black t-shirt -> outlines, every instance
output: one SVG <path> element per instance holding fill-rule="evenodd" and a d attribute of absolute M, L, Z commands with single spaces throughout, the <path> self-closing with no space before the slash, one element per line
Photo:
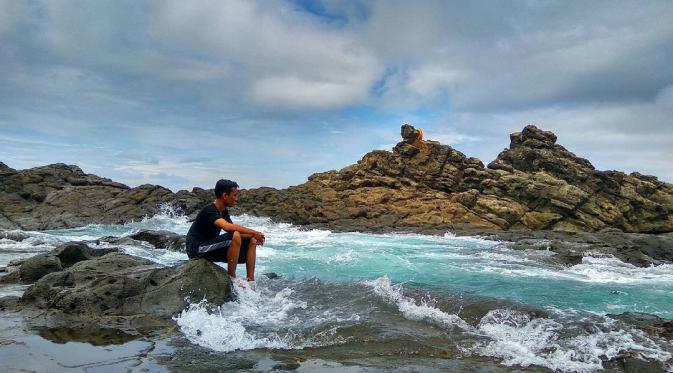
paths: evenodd
<path fill-rule="evenodd" d="M 200 245 L 202 243 L 217 237 L 220 233 L 221 229 L 214 224 L 217 219 L 224 218 L 227 222 L 232 223 L 230 216 L 226 208 L 222 211 L 221 215 L 213 202 L 201 210 L 192 224 L 187 234 L 187 239 L 192 244 Z"/>

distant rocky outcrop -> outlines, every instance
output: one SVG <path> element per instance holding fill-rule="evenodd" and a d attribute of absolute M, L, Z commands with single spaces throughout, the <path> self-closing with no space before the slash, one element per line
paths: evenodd
<path fill-rule="evenodd" d="M 422 139 L 422 131 L 406 124 L 401 129 L 402 140 L 391 151 L 372 151 L 356 163 L 341 170 L 314 174 L 303 184 L 280 190 L 268 187 L 246 190 L 239 196 L 239 205 L 233 212 L 244 212 L 311 227 L 326 227 L 334 230 L 381 231 L 411 231 L 434 233 L 450 231 L 476 233 L 507 230 L 597 231 L 615 227 L 625 232 L 650 233 L 673 233 L 673 185 L 660 181 L 655 176 L 596 170 L 588 160 L 578 157 L 556 142 L 556 135 L 531 125 L 510 135 L 510 146 L 486 167 L 479 159 L 468 157 L 450 146 Z M 18 171 L 0 163 L 0 229 L 44 229 L 80 226 L 92 223 L 120 223 L 156 214 L 162 204 L 170 204 L 190 216 L 213 199 L 212 191 L 196 188 L 175 193 L 161 186 L 145 185 L 133 188 L 93 175 L 83 173 L 78 167 L 59 164 Z"/>
<path fill-rule="evenodd" d="M 285 189 L 261 188 L 245 191 L 239 199 L 239 208 L 243 211 L 304 225 L 342 230 L 380 231 L 402 230 L 429 232 L 523 230 L 596 231 L 611 227 L 628 232 L 653 233 L 673 232 L 673 185 L 660 181 L 655 177 L 633 173 L 629 175 L 616 171 L 597 171 L 588 160 L 578 157 L 556 142 L 556 135 L 531 125 L 511 135 L 510 147 L 501 152 L 487 167 L 478 159 L 469 157 L 448 145 L 418 139 L 418 131 L 409 125 L 403 125 L 401 132 L 403 139 L 392 151 L 374 151 L 367 154 L 357 163 L 341 170 L 313 174 L 306 183 Z"/>
<path fill-rule="evenodd" d="M 61 164 L 56 164 L 19 171 L 13 169 L 0 162 L 0 228 L 9 229 L 39 230 L 75 227 L 95 223 L 120 223 L 158 214 L 162 205 L 169 204 L 187 214 L 192 214 L 212 199 L 212 192 L 195 187 L 191 192 L 181 191 L 174 193 L 163 187 L 155 185 L 142 185 L 134 188 L 94 175 L 86 174 L 77 166 Z"/>

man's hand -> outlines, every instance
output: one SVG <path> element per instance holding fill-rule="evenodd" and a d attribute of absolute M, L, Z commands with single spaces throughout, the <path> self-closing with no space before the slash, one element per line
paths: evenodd
<path fill-rule="evenodd" d="M 258 245 L 264 245 L 265 239 L 265 235 L 261 232 L 256 231 L 254 234 L 254 238 L 256 239 Z"/>

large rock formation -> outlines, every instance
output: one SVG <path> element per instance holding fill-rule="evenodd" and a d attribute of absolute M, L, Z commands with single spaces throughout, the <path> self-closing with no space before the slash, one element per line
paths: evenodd
<path fill-rule="evenodd" d="M 405 230 L 418 231 L 475 230 L 479 231 L 516 230 L 596 231 L 609 227 L 618 228 L 626 232 L 656 233 L 673 232 L 673 185 L 659 181 L 656 177 L 633 173 L 629 175 L 616 171 L 597 171 L 587 159 L 579 158 L 556 142 L 556 135 L 531 125 L 510 136 L 512 144 L 486 167 L 479 159 L 467 157 L 452 147 L 433 141 L 418 140 L 418 131 L 406 124 L 402 129 L 403 140 L 391 151 L 374 151 L 367 154 L 357 163 L 341 170 L 314 174 L 304 184 L 281 190 L 262 188 L 245 191 L 239 199 L 239 208 L 243 211 L 304 225 L 323 226 L 339 230 Z"/>
<path fill-rule="evenodd" d="M 479 159 L 468 157 L 450 146 L 421 139 L 420 131 L 409 125 L 403 125 L 402 140 L 392 151 L 374 151 L 367 154 L 357 163 L 341 170 L 314 174 L 304 184 L 281 190 L 266 187 L 241 192 L 237 212 L 245 212 L 312 227 L 328 227 L 335 230 L 444 232 L 448 230 L 469 232 L 515 230 L 596 231 L 611 227 L 627 232 L 654 233 L 673 233 L 673 185 L 636 173 L 628 175 L 617 171 L 597 171 L 587 159 L 579 158 L 557 143 L 553 133 L 529 126 L 511 136 L 511 145 L 486 167 Z M 78 167 L 59 164 L 18 171 L 0 163 L 0 229 L 43 229 L 71 227 L 95 223 L 121 223 L 157 213 L 160 205 L 169 203 L 189 215 L 212 200 L 212 192 L 198 188 L 174 193 L 160 186 L 144 185 L 134 188 L 82 172 Z"/>
<path fill-rule="evenodd" d="M 73 227 L 96 223 L 118 223 L 141 219 L 146 216 L 151 216 L 159 212 L 161 205 L 167 203 L 187 214 L 191 214 L 212 199 L 212 192 L 195 187 L 192 192 L 184 191 L 173 193 L 164 187 L 153 185 L 144 185 L 134 188 L 93 175 L 84 173 L 78 166 L 56 164 L 19 171 L 13 169 L 0 162 L 0 228 L 11 229 L 37 230 Z"/>

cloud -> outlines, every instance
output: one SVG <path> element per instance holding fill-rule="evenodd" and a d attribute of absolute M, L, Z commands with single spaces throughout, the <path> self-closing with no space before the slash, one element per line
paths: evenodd
<path fill-rule="evenodd" d="M 244 88 L 253 102 L 263 106 L 294 109 L 311 108 L 336 108 L 366 100 L 369 86 L 377 79 L 380 68 L 376 58 L 358 45 L 356 38 L 340 29 L 323 24 L 307 13 L 297 11 L 282 3 L 262 4 L 247 1 L 209 2 L 190 2 L 174 1 L 163 5 L 151 26 L 152 32 L 168 43 L 183 46 L 193 53 L 207 56 L 226 66 L 236 66 L 244 73 L 243 80 L 233 84 Z"/>
<path fill-rule="evenodd" d="M 557 133 L 560 143 L 603 168 L 637 170 L 673 180 L 665 159 L 671 159 L 673 112 L 673 22 L 673 6 L 670 2 L 602 1 L 588 3 L 560 1 L 466 2 L 425 1 L 421 2 L 327 0 L 315 2 L 277 1 L 138 1 L 93 2 L 0 0 L 0 143 L 0 160 L 15 167 L 28 167 L 53 162 L 79 163 L 85 170 L 132 184 L 143 182 L 168 183 L 170 188 L 208 187 L 224 174 L 249 186 L 298 184 L 313 172 L 343 168 L 374 148 L 399 141 L 399 125 L 407 122 L 424 129 L 427 138 L 441 141 L 488 163 L 509 143 L 508 134 L 531 122 Z"/>

